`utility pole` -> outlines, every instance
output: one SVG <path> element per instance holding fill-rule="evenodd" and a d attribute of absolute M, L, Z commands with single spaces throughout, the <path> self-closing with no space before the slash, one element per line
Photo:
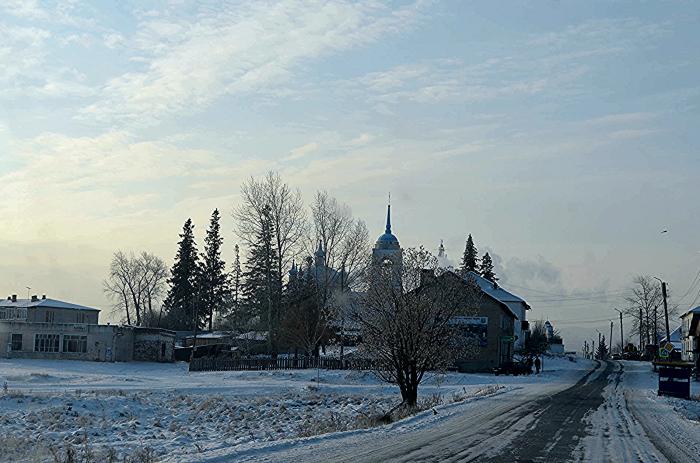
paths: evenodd
<path fill-rule="evenodd" d="M 657 277 L 653 277 L 661 283 L 662 294 L 663 298 L 664 308 L 665 319 L 666 337 L 666 341 L 670 343 L 670 331 L 668 314 L 667 297 L 667 286 L 666 282 Z"/>
<path fill-rule="evenodd" d="M 666 282 L 662 282 L 662 292 L 664 307 L 665 320 L 666 336 L 666 341 L 670 343 L 670 332 L 668 312 L 667 299 L 667 287 Z"/>
<path fill-rule="evenodd" d="M 624 344 L 623 325 L 623 315 L 621 310 L 618 309 L 614 309 L 619 312 L 620 326 L 620 332 L 621 340 L 622 352 L 620 353 L 624 353 Z"/>
<path fill-rule="evenodd" d="M 610 324 L 610 329 L 609 348 L 609 353 L 612 354 L 613 346 L 613 337 L 612 339 L 613 333 L 613 322 L 611 319 Z"/>
<path fill-rule="evenodd" d="M 654 305 L 654 343 L 658 348 L 659 343 L 658 342 L 658 317 L 657 313 L 658 305 Z"/>
<path fill-rule="evenodd" d="M 639 345 L 640 355 L 641 355 L 643 348 L 643 319 L 642 308 L 640 308 L 639 311 Z"/>

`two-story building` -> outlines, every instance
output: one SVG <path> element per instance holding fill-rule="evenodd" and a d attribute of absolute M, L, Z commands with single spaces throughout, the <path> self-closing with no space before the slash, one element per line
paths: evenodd
<path fill-rule="evenodd" d="M 73 359 L 78 360 L 113 361 L 172 361 L 174 357 L 174 347 L 175 333 L 164 329 L 140 327 L 99 324 L 99 309 L 43 297 L 32 296 L 31 299 L 18 299 L 15 294 L 4 300 L 0 300 L 0 355 L 11 358 Z"/>
<path fill-rule="evenodd" d="M 484 291 L 486 279 L 476 274 L 468 274 L 465 278 L 451 271 L 446 271 L 436 277 L 432 271 L 424 271 L 422 278 L 421 287 L 428 287 L 435 282 L 434 287 L 443 289 L 448 285 L 457 290 L 466 292 L 464 300 L 471 302 L 452 317 L 450 324 L 455 330 L 455 336 L 459 338 L 456 342 L 460 344 L 466 343 L 470 346 L 463 357 L 456 360 L 455 365 L 458 370 L 463 372 L 488 371 L 505 363 L 511 361 L 514 353 L 515 329 L 518 317 L 507 303 L 496 298 L 491 291 Z M 468 279 L 474 279 L 481 294 L 475 299 L 466 296 L 470 290 L 468 286 Z"/>
<path fill-rule="evenodd" d="M 682 353 L 681 353 L 683 360 L 695 362 L 700 354 L 700 305 L 690 310 L 681 316 L 681 333 Z"/>

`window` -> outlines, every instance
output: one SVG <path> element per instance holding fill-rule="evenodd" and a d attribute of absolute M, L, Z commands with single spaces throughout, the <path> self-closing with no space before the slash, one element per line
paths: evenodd
<path fill-rule="evenodd" d="M 14 351 L 21 351 L 22 349 L 22 334 L 12 334 L 11 339 L 11 350 Z"/>
<path fill-rule="evenodd" d="M 77 315 L 77 323 L 86 323 L 86 314 L 81 312 L 78 312 Z"/>
<path fill-rule="evenodd" d="M 4 308 L 0 310 L 0 320 L 11 320 L 15 319 L 20 320 L 26 319 L 26 308 Z"/>
<path fill-rule="evenodd" d="M 54 313 L 50 311 L 46 311 L 48 312 L 45 312 L 45 322 L 48 323 L 53 323 L 54 321 Z"/>
<path fill-rule="evenodd" d="M 59 334 L 35 334 L 35 340 L 34 351 L 39 352 L 59 352 Z"/>
<path fill-rule="evenodd" d="M 63 352 L 74 353 L 87 353 L 87 336 L 71 335 L 63 335 Z"/>

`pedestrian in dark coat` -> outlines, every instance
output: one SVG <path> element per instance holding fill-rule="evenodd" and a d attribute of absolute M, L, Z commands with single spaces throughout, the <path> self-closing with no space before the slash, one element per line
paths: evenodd
<path fill-rule="evenodd" d="M 536 370 L 536 374 L 539 374 L 541 365 L 541 361 L 539 357 L 536 357 L 534 361 L 535 368 Z"/>
<path fill-rule="evenodd" d="M 531 356 L 529 356 L 526 361 L 526 365 L 528 370 L 528 374 L 532 374 L 533 360 Z"/>

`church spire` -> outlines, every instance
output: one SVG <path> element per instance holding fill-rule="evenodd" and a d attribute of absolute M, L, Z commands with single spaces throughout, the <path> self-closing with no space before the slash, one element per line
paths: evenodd
<path fill-rule="evenodd" d="M 387 210 L 387 216 L 385 233 L 390 234 L 391 234 L 391 224 L 390 211 L 391 205 L 390 203 L 391 199 L 391 195 L 389 192 L 389 200 Z"/>

